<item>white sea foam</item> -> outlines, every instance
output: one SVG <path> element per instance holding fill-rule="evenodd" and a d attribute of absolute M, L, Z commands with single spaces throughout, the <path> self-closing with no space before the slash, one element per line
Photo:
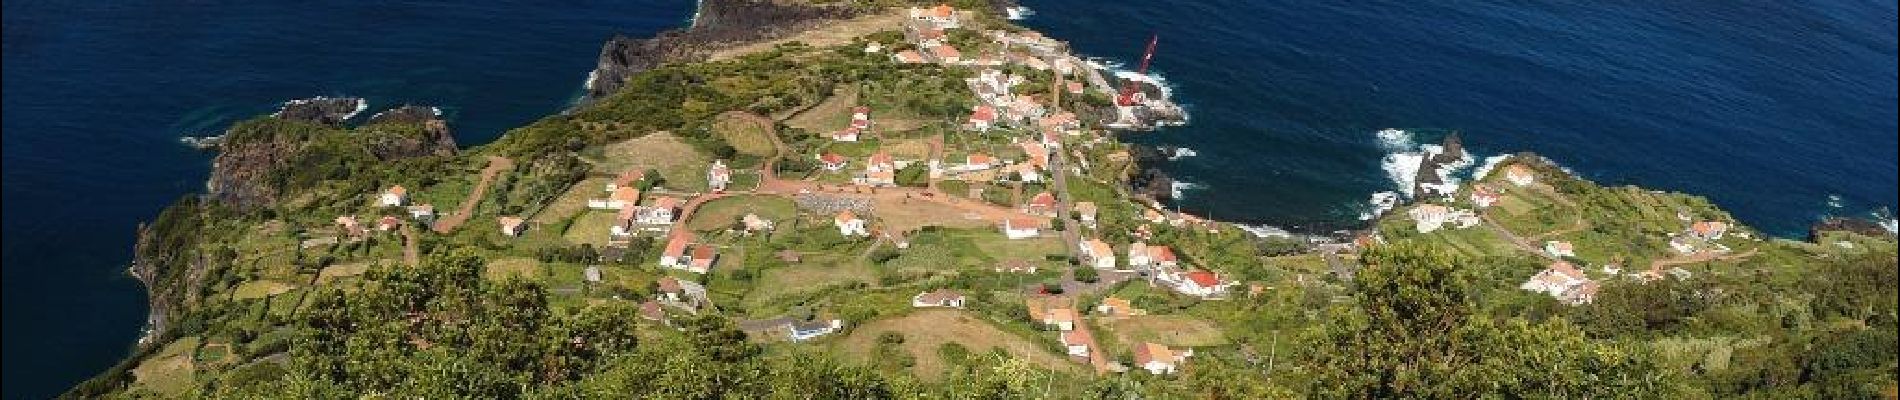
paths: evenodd
<path fill-rule="evenodd" d="M 1175 147 L 1173 153 L 1168 156 L 1168 160 L 1177 160 L 1181 158 L 1197 156 L 1199 154 L 1192 149 L 1184 147 Z"/>
<path fill-rule="evenodd" d="M 1382 148 L 1390 152 L 1409 151 L 1415 147 L 1413 140 L 1413 134 L 1409 131 L 1397 129 L 1383 129 L 1375 133 L 1375 136 L 1378 140 Z"/>
<path fill-rule="evenodd" d="M 1826 203 L 1829 208 L 1839 209 L 1844 207 L 1843 199 L 1840 195 L 1836 194 L 1829 194 L 1827 197 L 1827 203 Z"/>
<path fill-rule="evenodd" d="M 1900 219 L 1889 219 L 1885 221 L 1880 223 L 1885 229 L 1892 233 L 1900 232 Z"/>
<path fill-rule="evenodd" d="M 1510 155 L 1493 155 L 1495 156 L 1486 157 L 1473 172 L 1470 177 L 1474 180 L 1480 180 L 1487 176 L 1492 171 L 1505 160 L 1509 159 Z"/>
<path fill-rule="evenodd" d="M 1027 7 L 1019 6 L 1009 7 L 1004 9 L 1006 13 L 1006 18 L 1010 20 L 1022 20 L 1026 19 L 1030 16 L 1035 15 L 1035 11 Z"/>
<path fill-rule="evenodd" d="M 1368 204 L 1370 208 L 1360 214 L 1360 220 L 1371 220 L 1380 216 L 1388 212 L 1397 207 L 1401 198 L 1399 193 L 1391 191 L 1384 191 L 1371 194 Z"/>
<path fill-rule="evenodd" d="M 1291 238 L 1295 236 L 1292 233 L 1284 229 L 1266 225 L 1235 224 L 1235 226 L 1242 230 L 1261 238 L 1268 238 L 1272 237 L 1283 238 Z"/>
<path fill-rule="evenodd" d="M 1397 186 L 1397 193 L 1406 198 L 1413 198 L 1418 166 L 1426 155 L 1418 152 L 1397 152 L 1388 154 L 1381 160 L 1381 168 L 1386 172 L 1388 177 Z"/>
<path fill-rule="evenodd" d="M 341 120 L 348 120 L 353 118 L 368 109 L 368 104 L 365 98 L 356 98 L 355 101 L 356 105 L 354 110 L 342 116 Z"/>
<path fill-rule="evenodd" d="M 1175 200 L 1179 200 L 1185 198 L 1184 192 L 1187 190 L 1191 190 L 1203 188 L 1203 185 L 1196 183 L 1180 181 L 1179 180 L 1171 182 L 1171 195 Z"/>

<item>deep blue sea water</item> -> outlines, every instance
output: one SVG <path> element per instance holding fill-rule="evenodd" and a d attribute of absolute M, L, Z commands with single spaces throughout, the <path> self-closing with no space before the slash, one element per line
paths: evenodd
<path fill-rule="evenodd" d="M 1187 190 L 1183 208 L 1222 219 L 1295 227 L 1350 223 L 1369 193 L 1394 189 L 1379 163 L 1388 151 L 1372 139 L 1377 129 L 1460 130 L 1477 152 L 1539 151 L 1591 178 L 1708 195 L 1752 225 L 1790 236 L 1822 214 L 1855 214 L 1896 204 L 1895 3 L 1846 1 L 1709 3 L 1624 1 L 1529 5 L 1500 2 L 1124 2 L 1025 0 L 1041 14 L 1025 22 L 1093 55 L 1133 61 L 1150 32 L 1162 36 L 1155 67 L 1193 112 L 1192 125 L 1134 137 L 1137 141 L 1191 147 L 1199 153 L 1164 167 L 1202 188 Z M 463 145 L 485 142 L 502 131 L 560 109 L 577 94 L 602 41 L 613 32 L 644 34 L 685 23 L 691 1 L 517 2 L 482 5 L 443 2 L 98 4 L 18 1 L 4 3 L 4 245 L 4 394 L 6 398 L 47 398 L 123 357 L 144 319 L 143 294 L 124 273 L 135 225 L 180 196 L 201 191 L 209 157 L 175 144 L 179 134 L 217 131 L 233 120 L 267 111 L 283 99 L 316 95 L 366 96 L 376 108 L 407 101 L 444 106 Z"/>
<path fill-rule="evenodd" d="M 181 196 L 202 191 L 210 157 L 175 142 L 184 133 L 216 133 L 232 121 L 270 111 L 282 100 L 319 95 L 364 96 L 378 109 L 405 101 L 442 106 L 463 145 L 484 143 L 506 129 L 563 109 L 578 95 L 603 41 L 616 32 L 644 35 L 688 23 L 692 1 L 642 0 L 487 3 L 402 1 L 304 2 L 90 2 L 10 1 L 4 3 L 4 203 L 4 262 L 4 394 L 6 398 L 49 398 L 126 356 L 142 325 L 145 311 L 142 288 L 123 272 L 130 257 L 135 226 Z"/>
<path fill-rule="evenodd" d="M 1750 225 L 1784 236 L 1798 236 L 1823 214 L 1858 215 L 1896 204 L 1896 35 L 1895 2 L 1854 0 L 1694 2 L 1648 1 L 1532 2 L 1500 1 L 1285 1 L 1115 2 L 1072 0 L 1023 0 L 1039 13 L 1022 23 L 1069 42 L 1081 54 L 1136 61 L 1151 32 L 1161 37 L 1152 68 L 1169 81 L 1193 118 L 1188 126 L 1132 136 L 1133 141 L 1187 147 L 1198 152 L 1162 168 L 1197 187 L 1184 191 L 1183 209 L 1215 218 L 1312 229 L 1356 218 L 1370 193 L 1395 189 L 1379 164 L 1387 152 L 1373 137 L 1378 129 L 1458 130 L 1478 154 L 1533 150 L 1595 180 L 1706 195 Z"/>

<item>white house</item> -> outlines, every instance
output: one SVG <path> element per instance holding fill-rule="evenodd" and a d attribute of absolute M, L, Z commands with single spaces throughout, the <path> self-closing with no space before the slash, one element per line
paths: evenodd
<path fill-rule="evenodd" d="M 517 236 L 523 232 L 526 227 L 525 220 L 519 217 L 513 216 L 502 216 L 498 218 L 501 233 L 507 236 L 512 237 Z"/>
<path fill-rule="evenodd" d="M 825 170 L 834 172 L 843 170 L 848 165 L 848 159 L 841 155 L 834 153 L 825 153 L 818 158 Z"/>
<path fill-rule="evenodd" d="M 1570 262 L 1559 261 L 1552 264 L 1520 285 L 1520 289 L 1547 294 L 1572 305 L 1588 303 L 1593 300 L 1599 285 L 1594 281 L 1589 279 Z"/>
<path fill-rule="evenodd" d="M 1023 205 L 1023 212 L 1034 215 L 1046 217 L 1056 217 L 1058 202 L 1055 196 L 1050 192 L 1045 191 L 1035 195 Z"/>
<path fill-rule="evenodd" d="M 832 137 L 834 141 L 843 142 L 857 142 L 859 139 L 862 132 L 859 128 L 853 127 L 847 127 L 833 133 Z"/>
<path fill-rule="evenodd" d="M 1164 345 L 1145 342 L 1136 346 L 1133 351 L 1134 361 L 1137 366 L 1157 375 L 1174 373 L 1178 368 L 1178 364 L 1193 354 L 1191 349 L 1176 351 Z"/>
<path fill-rule="evenodd" d="M 1416 226 L 1416 230 L 1420 233 L 1428 233 L 1440 229 L 1449 219 L 1451 210 L 1447 207 L 1435 204 L 1421 204 L 1408 211 L 1408 216 L 1415 220 Z"/>
<path fill-rule="evenodd" d="M 1171 247 L 1163 245 L 1147 245 L 1140 241 L 1130 245 L 1128 251 L 1129 265 L 1133 267 L 1178 267 L 1178 259 Z"/>
<path fill-rule="evenodd" d="M 1077 329 L 1062 332 L 1059 336 L 1059 340 L 1064 347 L 1067 355 L 1074 357 L 1091 357 L 1095 342 L 1087 329 Z"/>
<path fill-rule="evenodd" d="M 912 305 L 917 308 L 934 307 L 963 308 L 965 296 L 955 291 L 944 289 L 940 289 L 933 291 L 920 293 L 913 297 Z"/>
<path fill-rule="evenodd" d="M 387 207 L 391 207 L 402 206 L 406 200 L 407 191 L 402 185 L 394 185 L 383 192 L 380 196 L 380 205 Z"/>
<path fill-rule="evenodd" d="M 869 236 L 867 222 L 854 214 L 851 210 L 847 209 L 839 213 L 834 219 L 834 224 L 843 236 Z"/>
<path fill-rule="evenodd" d="M 1691 225 L 1688 233 L 1698 238 L 1705 240 L 1717 240 L 1723 237 L 1729 228 L 1729 224 L 1719 221 L 1700 221 Z"/>
<path fill-rule="evenodd" d="M 842 327 L 842 321 L 835 319 L 828 320 L 804 321 L 788 323 L 786 326 L 789 333 L 789 338 L 794 342 L 800 342 L 808 340 L 835 332 Z"/>
<path fill-rule="evenodd" d="M 1500 200 L 1500 195 L 1488 186 L 1480 184 L 1475 187 L 1470 195 L 1470 200 L 1478 209 L 1487 208 L 1493 205 Z"/>
<path fill-rule="evenodd" d="M 723 162 L 723 160 L 715 160 L 710 167 L 708 173 L 708 185 L 711 190 L 716 191 L 724 191 L 731 179 L 731 171 Z"/>
<path fill-rule="evenodd" d="M 672 224 L 681 202 L 678 198 L 667 196 L 655 199 L 652 205 L 638 208 L 636 219 L 637 223 L 653 225 L 661 225 Z"/>
<path fill-rule="evenodd" d="M 689 265 L 689 259 L 686 251 L 693 239 L 692 234 L 684 229 L 675 230 L 669 236 L 658 263 L 663 267 L 672 268 L 684 268 Z"/>
<path fill-rule="evenodd" d="M 1174 268 L 1160 268 L 1155 275 L 1156 279 L 1166 284 L 1179 293 L 1199 297 L 1204 299 L 1218 297 L 1224 294 L 1234 283 L 1224 281 L 1216 274 L 1210 271 L 1198 269 L 1183 273 Z"/>
<path fill-rule="evenodd" d="M 986 131 L 991 128 L 996 119 L 996 112 L 994 107 L 987 105 L 979 105 L 974 107 L 971 115 L 968 119 L 968 124 L 969 129 L 980 131 Z"/>
<path fill-rule="evenodd" d="M 1515 185 L 1520 186 L 1528 186 L 1535 182 L 1535 176 L 1531 169 L 1521 164 L 1512 164 L 1506 168 L 1506 179 Z"/>
<path fill-rule="evenodd" d="M 1087 227 L 1092 228 L 1096 227 L 1096 217 L 1099 210 L 1095 202 L 1076 202 L 1073 209 L 1079 215 L 1079 219 L 1082 224 Z"/>
<path fill-rule="evenodd" d="M 592 209 L 613 210 L 620 210 L 636 206 L 641 193 L 638 189 L 632 186 L 616 186 L 611 192 L 608 198 L 604 199 L 590 199 L 587 206 Z"/>
<path fill-rule="evenodd" d="M 625 237 L 633 235 L 634 231 L 634 226 L 637 221 L 639 209 L 634 207 L 627 207 L 619 210 L 616 214 L 616 224 L 610 227 L 610 237 L 617 238 Z"/>
<path fill-rule="evenodd" d="M 748 213 L 740 219 L 745 230 L 749 232 L 760 231 L 770 231 L 774 226 L 774 222 L 759 216 L 753 213 Z"/>
<path fill-rule="evenodd" d="M 435 216 L 435 212 L 433 206 L 429 204 L 408 206 L 407 209 L 412 218 L 425 223 L 432 220 Z"/>
<path fill-rule="evenodd" d="M 937 6 L 928 8 L 921 8 L 913 7 L 908 10 L 908 15 L 912 20 L 926 24 L 937 29 L 955 29 L 960 27 L 956 10 L 952 7 L 946 4 L 941 4 Z"/>
<path fill-rule="evenodd" d="M 1090 239 L 1082 242 L 1080 251 L 1084 258 L 1092 268 L 1106 270 L 1115 269 L 1116 262 L 1112 247 L 1109 244 L 1098 239 Z"/>
<path fill-rule="evenodd" d="M 1569 257 L 1575 257 L 1574 246 L 1572 243 L 1565 241 L 1547 241 L 1544 250 L 1550 255 L 1554 257 L 1564 258 Z"/>
<path fill-rule="evenodd" d="M 1010 239 L 1019 239 L 1032 238 L 1039 235 L 1039 223 L 1033 219 L 1011 217 L 1013 218 L 1006 218 L 1002 226 L 1003 233 Z"/>

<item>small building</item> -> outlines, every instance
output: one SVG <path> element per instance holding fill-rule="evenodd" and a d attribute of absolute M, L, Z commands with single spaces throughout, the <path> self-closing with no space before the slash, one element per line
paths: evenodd
<path fill-rule="evenodd" d="M 642 318 L 652 321 L 666 321 L 666 313 L 657 301 L 649 300 L 642 303 L 640 307 L 639 314 Z"/>
<path fill-rule="evenodd" d="M 835 332 L 842 327 L 842 321 L 835 319 L 821 320 L 793 322 L 786 324 L 790 340 L 794 342 L 802 342 Z"/>
<path fill-rule="evenodd" d="M 1032 218 L 1016 217 L 1010 217 L 1004 219 L 1002 226 L 1002 230 L 1006 237 L 1010 239 L 1022 239 L 1031 238 L 1039 236 L 1040 223 Z"/>
<path fill-rule="evenodd" d="M 639 207 L 636 216 L 636 221 L 641 224 L 656 225 L 665 225 L 673 223 L 682 201 L 676 197 L 664 196 L 657 199 L 649 206 Z"/>
<path fill-rule="evenodd" d="M 1527 186 L 1535 183 L 1535 175 L 1531 169 L 1521 164 L 1513 164 L 1505 168 L 1505 178 L 1514 185 L 1521 186 Z"/>
<path fill-rule="evenodd" d="M 407 189 L 400 185 L 394 185 L 385 190 L 380 196 L 380 205 L 387 207 L 391 207 L 402 206 L 405 202 L 407 198 Z"/>
<path fill-rule="evenodd" d="M 1091 335 L 1087 329 L 1075 329 L 1061 332 L 1058 337 L 1065 350 L 1066 354 L 1072 357 L 1078 357 L 1085 358 L 1090 357 L 1092 350 L 1096 345 Z"/>
<path fill-rule="evenodd" d="M 399 219 L 393 216 L 384 216 L 378 219 L 377 228 L 378 231 L 389 231 L 400 227 L 401 223 Z"/>
<path fill-rule="evenodd" d="M 1000 262 L 995 266 L 994 271 L 1001 273 L 1023 273 L 1032 274 L 1036 272 L 1038 268 L 1035 264 L 1026 260 L 1016 259 L 1006 260 Z"/>
<path fill-rule="evenodd" d="M 862 132 L 860 128 L 848 126 L 832 133 L 832 140 L 839 142 L 857 142 L 859 139 Z"/>
<path fill-rule="evenodd" d="M 1174 373 L 1178 368 L 1178 364 L 1182 362 L 1188 357 L 1192 355 L 1192 349 L 1177 351 L 1164 345 L 1149 342 L 1145 342 L 1136 346 L 1133 350 L 1134 363 L 1152 374 L 1160 375 Z"/>
<path fill-rule="evenodd" d="M 918 308 L 934 307 L 963 308 L 965 300 L 965 296 L 958 292 L 947 289 L 939 289 L 934 291 L 920 293 L 913 297 L 912 306 Z"/>
<path fill-rule="evenodd" d="M 1115 269 L 1116 262 L 1112 247 L 1107 243 L 1100 240 L 1091 238 L 1081 243 L 1080 253 L 1089 266 L 1096 269 L 1107 270 Z"/>
<path fill-rule="evenodd" d="M 610 238 L 622 238 L 630 236 L 634 234 L 635 226 L 638 221 L 638 215 L 639 209 L 635 207 L 625 207 L 616 212 L 616 224 L 610 227 Z"/>
<path fill-rule="evenodd" d="M 689 254 L 689 258 L 685 269 L 690 272 L 704 274 L 708 272 L 718 257 L 716 250 L 713 246 L 705 244 L 699 244 L 694 246 Z"/>
<path fill-rule="evenodd" d="M 1501 198 L 1499 194 L 1487 185 L 1480 184 L 1475 186 L 1470 195 L 1470 200 L 1478 209 L 1487 208 L 1497 203 Z"/>
<path fill-rule="evenodd" d="M 615 177 L 614 181 L 610 182 L 605 185 L 605 192 L 611 193 L 621 188 L 630 188 L 639 189 L 639 184 L 645 180 L 645 170 L 636 168 L 623 171 Z"/>
<path fill-rule="evenodd" d="M 587 206 L 592 209 L 611 210 L 622 210 L 636 206 L 641 194 L 640 190 L 636 187 L 632 185 L 615 185 L 614 189 L 609 191 L 609 197 L 605 199 L 590 199 Z"/>
<path fill-rule="evenodd" d="M 1574 246 L 1572 243 L 1565 241 L 1547 241 L 1544 248 L 1547 254 L 1554 257 L 1563 258 L 1568 258 L 1575 257 Z"/>
<path fill-rule="evenodd" d="M 1429 233 L 1440 229 L 1450 218 L 1451 211 L 1449 207 L 1436 204 L 1421 204 L 1408 211 L 1408 216 L 1412 218 L 1416 224 L 1416 230 L 1420 233 Z"/>
<path fill-rule="evenodd" d="M 1571 263 L 1564 261 L 1556 261 L 1520 285 L 1520 289 L 1546 294 L 1572 305 L 1585 304 L 1593 300 L 1599 285 L 1594 281 L 1589 279 Z"/>
<path fill-rule="evenodd" d="M 715 160 L 709 168 L 708 173 L 708 186 L 710 190 L 717 191 L 724 191 L 731 180 L 731 171 L 723 162 L 723 160 Z"/>
<path fill-rule="evenodd" d="M 516 216 L 500 216 L 498 221 L 501 233 L 507 236 L 512 237 L 517 236 L 524 232 L 526 228 L 526 224 L 524 219 Z"/>
<path fill-rule="evenodd" d="M 952 7 L 946 4 L 941 4 L 937 6 L 928 8 L 919 8 L 913 7 L 909 9 L 908 14 L 913 21 L 926 24 L 937 29 L 954 29 L 959 27 L 959 23 L 956 10 Z"/>
<path fill-rule="evenodd" d="M 1717 240 L 1723 237 L 1729 228 L 1729 224 L 1719 221 L 1700 221 L 1692 224 L 1688 233 L 1697 238 L 1705 240 Z"/>
<path fill-rule="evenodd" d="M 1074 206 L 1074 210 L 1077 214 L 1081 223 L 1090 228 L 1095 227 L 1098 210 L 1096 203 L 1092 202 L 1077 202 Z"/>
<path fill-rule="evenodd" d="M 1218 274 L 1207 270 L 1195 269 L 1184 273 L 1175 268 L 1159 268 L 1154 278 L 1179 293 L 1204 299 L 1210 299 L 1222 296 L 1235 283 L 1222 280 Z"/>
<path fill-rule="evenodd" d="M 839 230 L 841 234 L 848 237 L 853 236 L 869 236 L 867 222 L 848 209 L 846 209 L 838 214 L 834 219 L 834 224 Z"/>
<path fill-rule="evenodd" d="M 690 309 L 698 309 L 711 304 L 706 288 L 697 282 L 682 280 L 668 276 L 663 276 L 656 280 L 655 288 L 660 300 Z"/>
<path fill-rule="evenodd" d="M 434 208 L 431 204 L 421 204 L 417 205 L 408 206 L 407 210 L 413 219 L 426 224 L 432 222 L 436 215 Z"/>
<path fill-rule="evenodd" d="M 947 44 L 930 47 L 930 54 L 938 63 L 953 64 L 960 63 L 962 60 L 960 51 L 954 47 Z"/>
<path fill-rule="evenodd" d="M 1032 196 L 1031 199 L 1024 204 L 1023 209 L 1025 213 L 1047 217 L 1056 217 L 1058 202 L 1055 196 L 1050 192 L 1045 191 Z"/>
<path fill-rule="evenodd" d="M 686 252 L 693 239 L 691 233 L 684 229 L 681 229 L 673 231 L 663 249 L 659 262 L 662 267 L 673 268 L 685 268 L 688 256 Z"/>
<path fill-rule="evenodd" d="M 973 109 L 968 121 L 967 125 L 970 129 L 980 131 L 987 131 L 992 127 L 997 117 L 995 108 L 989 105 L 977 105 Z"/>
<path fill-rule="evenodd" d="M 965 162 L 960 169 L 964 171 L 975 171 L 984 170 L 992 168 L 997 164 L 997 160 L 993 157 L 987 154 L 981 153 L 972 153 L 966 156 Z"/>
<path fill-rule="evenodd" d="M 817 157 L 824 169 L 835 172 L 843 170 L 848 165 L 848 158 L 835 153 L 825 153 Z"/>
<path fill-rule="evenodd" d="M 600 268 L 597 266 L 589 266 L 583 270 L 583 277 L 586 282 L 592 282 L 596 283 L 602 281 L 602 276 Z"/>
<path fill-rule="evenodd" d="M 1043 318 L 1042 323 L 1049 327 L 1063 331 L 1070 331 L 1075 329 L 1076 322 L 1079 318 L 1075 310 L 1066 306 L 1062 307 L 1049 309 Z"/>

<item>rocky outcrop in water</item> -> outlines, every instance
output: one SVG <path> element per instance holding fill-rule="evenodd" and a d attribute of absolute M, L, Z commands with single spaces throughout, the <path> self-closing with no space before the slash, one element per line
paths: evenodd
<path fill-rule="evenodd" d="M 367 106 L 366 99 L 351 97 L 315 97 L 311 98 L 287 101 L 274 116 L 282 119 L 303 121 L 334 125 L 339 124 L 363 111 Z"/>
<path fill-rule="evenodd" d="M 1849 232 L 1872 237 L 1885 237 L 1893 234 L 1876 222 L 1860 218 L 1838 217 L 1831 217 L 1810 226 L 1808 240 L 1818 244 L 1822 235 L 1829 232 Z"/>
<path fill-rule="evenodd" d="M 728 46 L 770 39 L 809 28 L 824 21 L 847 18 L 856 15 L 855 9 L 838 6 L 818 6 L 768 0 L 702 0 L 692 27 L 665 31 L 651 38 L 636 38 L 617 34 L 604 45 L 595 68 L 587 80 L 588 100 L 598 99 L 616 92 L 635 74 L 666 64 L 702 60 L 714 50 Z"/>
<path fill-rule="evenodd" d="M 1167 159 L 1167 154 L 1158 148 L 1151 146 L 1133 145 L 1130 150 L 1137 169 L 1128 179 L 1129 187 L 1132 193 L 1137 196 L 1144 196 L 1159 201 L 1165 201 L 1172 198 L 1173 180 L 1166 173 L 1155 167 Z"/>

